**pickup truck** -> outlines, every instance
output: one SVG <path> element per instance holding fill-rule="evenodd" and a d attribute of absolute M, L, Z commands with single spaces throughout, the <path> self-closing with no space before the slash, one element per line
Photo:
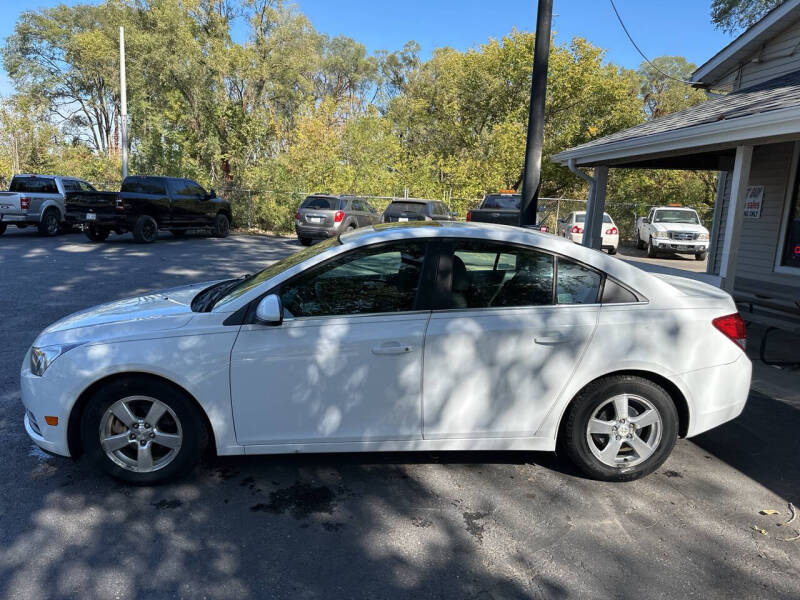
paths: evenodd
<path fill-rule="evenodd" d="M 227 237 L 231 223 L 231 206 L 229 202 L 216 196 L 214 190 L 207 192 L 198 184 L 192 180 L 180 178 L 148 176 L 129 176 L 124 179 L 120 192 L 82 192 L 68 193 L 66 199 L 66 219 L 69 224 L 80 224 L 91 241 L 104 241 L 111 231 L 120 234 L 131 231 L 137 243 L 150 243 L 156 240 L 159 229 L 169 230 L 175 237 L 182 237 L 189 229 L 209 229 L 216 237 Z"/>
<path fill-rule="evenodd" d="M 477 209 L 473 209 L 467 212 L 466 221 L 503 224 L 516 226 L 519 225 L 520 217 L 521 195 L 504 192 L 486 195 Z M 529 227 L 546 233 L 548 229 L 546 225 L 537 224 Z"/>
<path fill-rule="evenodd" d="M 665 206 L 651 208 L 647 216 L 636 218 L 636 242 L 639 249 L 647 249 L 647 256 L 654 259 L 658 253 L 672 253 L 694 254 L 697 260 L 706 260 L 709 243 L 709 232 L 701 223 L 697 212 L 690 208 Z"/>
<path fill-rule="evenodd" d="M 6 231 L 8 225 L 13 225 L 21 229 L 34 224 L 41 235 L 50 236 L 56 235 L 65 228 L 65 193 L 83 191 L 91 192 L 96 191 L 92 185 L 81 179 L 71 177 L 23 174 L 13 176 L 8 191 L 0 192 L 0 236 Z"/>

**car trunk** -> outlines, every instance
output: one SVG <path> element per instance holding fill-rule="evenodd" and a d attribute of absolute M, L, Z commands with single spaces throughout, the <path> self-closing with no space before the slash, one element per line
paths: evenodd
<path fill-rule="evenodd" d="M 335 215 L 341 208 L 341 201 L 336 198 L 313 197 L 305 200 L 298 210 L 301 225 L 306 228 L 328 229 L 334 226 L 335 220 Z"/>

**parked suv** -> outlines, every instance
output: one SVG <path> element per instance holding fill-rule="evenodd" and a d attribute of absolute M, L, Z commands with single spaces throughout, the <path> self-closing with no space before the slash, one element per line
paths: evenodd
<path fill-rule="evenodd" d="M 387 207 L 384 211 L 381 222 L 387 223 L 392 222 L 421 221 L 429 221 L 433 220 L 442 221 L 449 221 L 456 220 L 456 214 L 450 211 L 446 204 L 442 202 L 433 200 L 413 199 L 394 199 Z"/>
<path fill-rule="evenodd" d="M 166 229 L 176 237 L 182 237 L 189 229 L 208 229 L 217 237 L 226 237 L 230 231 L 231 219 L 231 205 L 227 200 L 218 197 L 213 189 L 209 192 L 190 179 L 152 176 L 129 176 L 123 180 L 120 192 L 69 192 L 66 198 L 66 218 L 69 223 L 82 225 L 88 238 L 93 241 L 104 241 L 112 230 L 119 234 L 131 231 L 136 242 L 149 243 L 156 240 L 159 229 Z"/>
<path fill-rule="evenodd" d="M 58 234 L 65 227 L 65 194 L 69 192 L 84 191 L 95 191 L 94 187 L 86 181 L 71 177 L 23 174 L 12 177 L 8 192 L 0 192 L 0 235 L 6 231 L 8 225 L 12 224 L 19 228 L 36 225 L 40 234 L 50 236 Z"/>
<path fill-rule="evenodd" d="M 314 239 L 320 239 L 332 237 L 342 232 L 370 225 L 378 222 L 380 218 L 375 208 L 365 200 L 357 197 L 316 194 L 309 196 L 302 202 L 295 215 L 295 230 L 299 240 L 304 245 L 310 245 Z"/>

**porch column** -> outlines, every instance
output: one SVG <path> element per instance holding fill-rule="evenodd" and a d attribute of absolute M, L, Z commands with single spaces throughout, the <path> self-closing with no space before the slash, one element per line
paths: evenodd
<path fill-rule="evenodd" d="M 600 249 L 602 244 L 602 233 L 603 217 L 605 210 L 605 205 L 608 171 L 608 166 L 597 166 L 594 170 L 594 184 L 592 187 L 592 192 L 588 200 L 584 226 L 583 243 L 584 246 L 596 249 Z"/>
<path fill-rule="evenodd" d="M 734 167 L 731 177 L 731 189 L 725 225 L 719 272 L 720 287 L 729 293 L 733 292 L 740 237 L 743 219 L 743 207 L 750 175 L 752 159 L 753 146 L 737 146 Z"/>
<path fill-rule="evenodd" d="M 709 239 L 708 257 L 706 273 L 710 275 L 717 275 L 717 269 L 719 265 L 719 259 L 716 252 L 723 223 L 721 222 L 723 205 L 725 201 L 725 192 L 729 171 L 722 170 L 718 172 L 714 209 L 712 219 L 712 226 Z"/>

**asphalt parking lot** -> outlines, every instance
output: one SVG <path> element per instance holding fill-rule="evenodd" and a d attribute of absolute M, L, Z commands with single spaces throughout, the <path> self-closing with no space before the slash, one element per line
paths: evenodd
<path fill-rule="evenodd" d="M 800 598 L 800 541 L 780 541 L 793 531 L 774 525 L 787 517 L 787 501 L 800 505 L 800 410 L 755 392 L 740 419 L 694 439 L 680 441 L 668 463 L 646 479 L 628 484 L 599 483 L 582 478 L 563 459 L 544 453 L 412 453 L 210 458 L 180 483 L 153 488 L 126 487 L 92 471 L 85 462 L 51 457 L 36 449 L 24 433 L 18 381 L 19 362 L 39 331 L 52 321 L 78 309 L 149 290 L 251 272 L 300 247 L 294 239 L 254 236 L 169 238 L 147 246 L 135 244 L 130 236 L 112 236 L 106 244 L 91 244 L 80 233 L 44 239 L 32 232 L 11 230 L 0 238 L 0 300 L 3 341 L 0 351 L 0 597 L 17 599 L 72 598 L 456 598 Z M 761 509 L 778 509 L 783 515 L 761 516 Z"/>

